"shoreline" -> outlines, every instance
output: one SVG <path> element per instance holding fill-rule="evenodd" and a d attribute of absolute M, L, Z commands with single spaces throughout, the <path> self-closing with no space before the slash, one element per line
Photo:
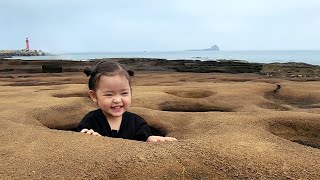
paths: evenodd
<path fill-rule="evenodd" d="M 82 72 L 84 68 L 93 66 L 96 62 L 102 60 L 115 61 L 124 65 L 134 71 L 152 71 L 175 72 L 211 73 L 229 73 L 233 74 L 246 73 L 253 73 L 269 77 L 286 78 L 314 78 L 315 80 L 319 80 L 320 74 L 320 66 L 303 63 L 290 62 L 288 63 L 254 63 L 238 60 L 213 60 L 209 61 L 191 60 L 173 60 L 150 58 L 104 58 L 102 59 L 94 59 L 87 61 L 61 60 L 31 60 L 9 59 L 0 59 L 0 74 L 42 73 L 52 73 L 75 72 Z"/>
<path fill-rule="evenodd" d="M 315 65 L 320 65 L 320 55 L 320 50 L 263 50 L 231 51 L 184 51 L 132 51 L 110 52 L 94 52 L 72 53 L 65 53 L 57 54 L 50 56 L 25 56 L 21 57 L 17 56 L 12 57 L 15 59 L 30 60 L 58 60 L 89 61 L 92 59 L 115 58 L 152 58 L 156 59 L 179 60 L 199 60 L 203 61 L 218 60 L 243 60 L 247 61 L 251 63 L 271 63 L 276 62 L 281 63 L 298 62 L 302 62 Z"/>

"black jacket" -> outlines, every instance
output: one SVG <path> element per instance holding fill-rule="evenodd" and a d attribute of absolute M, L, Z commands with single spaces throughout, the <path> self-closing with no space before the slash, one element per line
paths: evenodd
<path fill-rule="evenodd" d="M 149 138 L 148 137 L 152 135 L 149 127 L 145 120 L 141 117 L 133 113 L 127 112 L 123 113 L 122 118 L 122 120 L 119 131 L 115 130 L 111 130 L 111 128 L 106 118 L 101 109 L 97 109 L 88 113 L 88 114 L 84 116 L 77 128 L 78 133 L 79 132 L 83 129 L 92 129 L 96 132 L 103 136 L 118 138 L 128 139 L 132 140 L 145 141 Z"/>

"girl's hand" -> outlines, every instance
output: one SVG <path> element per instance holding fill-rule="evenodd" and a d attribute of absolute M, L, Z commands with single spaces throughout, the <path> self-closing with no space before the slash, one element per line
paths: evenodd
<path fill-rule="evenodd" d="M 173 141 L 177 141 L 177 139 L 172 137 L 168 137 L 156 136 L 149 136 L 146 142 L 150 142 L 151 143 L 156 142 L 160 142 L 171 141 L 169 142 Z"/>
<path fill-rule="evenodd" d="M 100 134 L 96 132 L 91 129 L 90 130 L 86 129 L 83 129 L 79 132 L 84 133 L 97 136 L 102 136 Z"/>

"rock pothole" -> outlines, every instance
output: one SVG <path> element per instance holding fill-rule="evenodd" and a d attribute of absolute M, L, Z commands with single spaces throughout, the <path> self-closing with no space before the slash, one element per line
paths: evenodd
<path fill-rule="evenodd" d="M 77 105 L 69 105 L 53 106 L 46 109 L 37 109 L 33 110 L 32 115 L 35 119 L 37 119 L 40 123 L 49 128 L 52 129 L 67 131 L 76 131 L 76 129 L 79 123 L 84 116 L 86 114 L 94 109 L 95 109 L 95 105 L 92 103 L 93 104 L 88 103 L 78 102 Z M 149 125 L 151 131 L 153 135 L 160 136 L 166 136 L 168 133 L 167 129 L 160 125 L 154 124 L 153 125 Z"/>
<path fill-rule="evenodd" d="M 292 89 L 286 89 L 281 86 L 282 85 L 277 84 L 274 90 L 269 92 L 265 93 L 265 98 L 274 102 L 278 104 L 287 104 L 296 107 L 305 109 L 316 108 L 320 108 L 320 99 L 318 95 L 308 92 L 296 91 Z"/>
<path fill-rule="evenodd" d="M 162 103 L 158 106 L 160 106 L 160 110 L 164 111 L 181 112 L 210 112 L 214 111 L 221 112 L 230 112 L 233 111 L 229 108 L 225 107 L 221 107 L 213 106 L 209 104 L 197 102 L 186 102 L 188 103 L 181 101 L 167 101 Z"/>
<path fill-rule="evenodd" d="M 307 146 L 320 149 L 320 127 L 312 124 L 310 124 L 299 122 L 294 122 L 286 121 L 282 122 L 278 121 L 279 122 L 274 122 L 270 124 L 269 129 L 271 133 L 278 136 L 296 143 Z"/>
<path fill-rule="evenodd" d="M 171 90 L 165 91 L 165 93 L 176 96 L 186 98 L 203 98 L 211 96 L 216 93 L 208 90 L 196 89 L 184 90 L 178 89 L 180 90 Z"/>
<path fill-rule="evenodd" d="M 78 97 L 88 97 L 88 93 L 86 92 L 78 92 L 80 93 L 65 94 L 57 94 L 51 95 L 54 97 L 59 98 L 63 98 Z"/>
<path fill-rule="evenodd" d="M 161 128 L 150 125 L 149 126 L 149 127 L 151 131 L 152 135 L 158 136 L 162 136 L 164 137 L 168 134 L 166 129 L 165 128 Z M 64 126 L 66 127 L 61 126 L 60 128 L 50 128 L 53 129 L 68 131 L 73 131 L 77 132 L 77 126 L 78 124 L 70 126 Z"/>
<path fill-rule="evenodd" d="M 280 111 L 288 111 L 292 109 L 292 108 L 287 107 L 287 106 L 272 102 L 267 102 L 265 103 L 261 103 L 257 105 L 259 107 L 265 109 L 270 109 Z"/>
<path fill-rule="evenodd" d="M 41 81 L 41 82 L 37 80 L 23 80 L 21 81 L 17 81 L 9 84 L 6 86 L 51 86 L 56 85 L 67 84 L 71 82 L 51 82 Z"/>

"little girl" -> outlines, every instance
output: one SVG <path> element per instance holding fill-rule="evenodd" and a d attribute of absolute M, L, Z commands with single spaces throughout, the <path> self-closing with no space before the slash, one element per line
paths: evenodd
<path fill-rule="evenodd" d="M 131 104 L 132 95 L 131 80 L 130 76 L 134 74 L 132 71 L 128 71 L 121 65 L 115 62 L 101 61 L 93 69 L 85 68 L 84 73 L 90 77 L 88 85 L 89 85 L 89 95 L 92 100 L 97 103 L 100 108 L 90 112 L 84 117 L 76 129 L 83 133 L 100 136 L 104 136 L 149 142 L 172 141 L 178 140 L 175 138 L 170 137 L 154 136 L 152 135 L 149 127 L 145 120 L 136 114 L 128 112 L 127 111 Z"/>

